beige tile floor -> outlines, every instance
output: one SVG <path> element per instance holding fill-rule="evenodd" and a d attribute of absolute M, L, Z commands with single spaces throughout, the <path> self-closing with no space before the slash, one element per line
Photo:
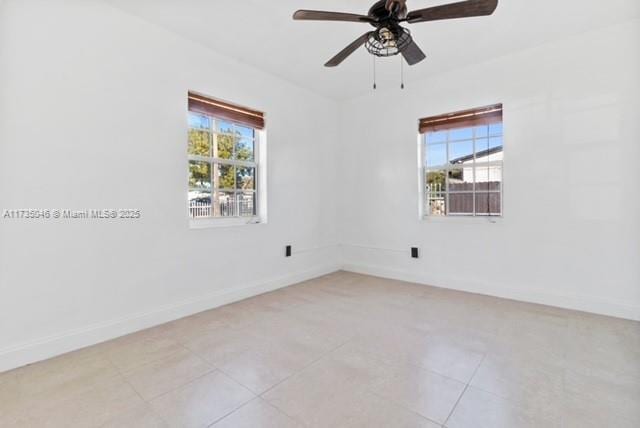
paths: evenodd
<path fill-rule="evenodd" d="M 640 323 L 633 322 L 347 273 L 340 272 L 147 330 L 0 375 L 0 426 L 5 427 L 302 427 L 577 427 L 640 428 Z"/>

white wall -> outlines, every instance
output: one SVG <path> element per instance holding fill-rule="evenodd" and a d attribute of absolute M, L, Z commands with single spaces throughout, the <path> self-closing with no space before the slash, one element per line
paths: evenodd
<path fill-rule="evenodd" d="M 97 1 L 7 1 L 2 5 L 0 27 L 0 208 L 141 208 L 141 221 L 0 221 L 0 371 L 13 367 L 336 269 L 339 265 L 334 204 L 338 110 L 334 102 L 233 61 Z M 190 231 L 187 217 L 186 96 L 190 89 L 267 112 L 269 224 Z M 294 257 L 285 260 L 284 245 L 294 244 Z"/>
<path fill-rule="evenodd" d="M 340 233 L 346 269 L 436 285 L 632 318 L 640 320 L 640 177 L 638 163 L 640 156 L 640 23 L 635 20 L 441 75 L 406 88 L 375 92 L 347 102 L 342 112 L 344 198 Z M 504 191 L 504 218 L 496 223 L 464 219 L 422 220 L 418 219 L 417 118 L 497 103 L 504 103 L 505 144 Z M 419 260 L 409 259 L 409 246 L 418 245 L 423 251 Z"/>

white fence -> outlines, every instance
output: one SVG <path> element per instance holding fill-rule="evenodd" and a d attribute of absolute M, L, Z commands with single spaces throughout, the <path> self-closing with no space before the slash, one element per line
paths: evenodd
<path fill-rule="evenodd" d="M 205 202 L 191 201 L 189 207 L 189 213 L 191 218 L 211 217 L 212 208 L 210 203 Z"/>
<path fill-rule="evenodd" d="M 214 212 L 211 203 L 207 202 L 191 201 L 189 205 L 189 214 L 191 218 L 222 217 L 242 217 L 255 215 L 255 212 L 253 199 L 249 198 L 238 199 L 234 198 L 229 198 L 218 203 L 218 212 Z"/>
<path fill-rule="evenodd" d="M 442 183 L 436 182 L 437 183 L 432 183 L 427 185 L 427 193 L 440 193 L 444 192 Z"/>

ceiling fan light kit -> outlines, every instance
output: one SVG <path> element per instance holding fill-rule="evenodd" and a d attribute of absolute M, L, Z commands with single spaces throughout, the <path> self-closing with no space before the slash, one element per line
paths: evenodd
<path fill-rule="evenodd" d="M 409 65 L 414 65 L 424 60 L 426 56 L 413 39 L 410 31 L 399 24 L 404 23 L 412 24 L 422 22 L 491 15 L 497 7 L 499 0 L 467 0 L 408 12 L 406 0 L 379 0 L 371 7 L 367 15 L 362 15 L 347 13 L 307 10 L 299 10 L 293 14 L 294 20 L 334 21 L 363 23 L 372 25 L 375 29 L 364 34 L 354 41 L 326 63 L 325 67 L 336 67 L 358 49 L 364 45 L 367 51 L 375 57 L 388 57 L 400 54 Z"/>
<path fill-rule="evenodd" d="M 377 31 L 370 32 L 366 42 L 365 43 L 365 47 L 369 53 L 378 57 L 387 57 L 397 55 L 407 48 L 408 45 L 412 43 L 412 38 L 409 30 L 401 27 L 392 30 L 384 27 Z"/>

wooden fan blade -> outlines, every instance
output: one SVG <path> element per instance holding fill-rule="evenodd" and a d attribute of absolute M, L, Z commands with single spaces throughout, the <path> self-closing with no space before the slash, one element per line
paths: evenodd
<path fill-rule="evenodd" d="M 325 67 L 333 67 L 337 66 L 342 63 L 345 59 L 353 53 L 359 48 L 367 41 L 370 36 L 370 31 L 357 39 L 340 52 L 325 64 Z"/>
<path fill-rule="evenodd" d="M 417 64 L 426 58 L 425 54 L 413 40 L 412 40 L 410 44 L 402 50 L 401 54 L 410 66 Z"/>
<path fill-rule="evenodd" d="M 491 15 L 496 9 L 498 4 L 498 0 L 468 0 L 455 3 L 432 7 L 409 12 L 406 19 L 410 23 L 414 23 L 439 20 Z"/>
<path fill-rule="evenodd" d="M 306 20 L 329 21 L 357 22 L 368 23 L 376 22 L 374 18 L 368 16 L 348 13 L 320 11 L 306 10 L 299 10 L 294 13 L 293 18 L 295 20 Z"/>

